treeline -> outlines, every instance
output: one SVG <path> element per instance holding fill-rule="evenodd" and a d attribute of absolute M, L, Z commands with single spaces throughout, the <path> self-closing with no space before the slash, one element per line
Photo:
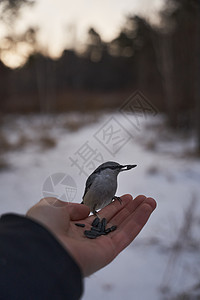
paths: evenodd
<path fill-rule="evenodd" d="M 74 109 L 98 109 L 106 106 L 114 108 L 126 99 L 122 98 L 114 101 L 112 97 L 107 97 L 105 102 L 102 95 L 110 95 L 119 92 L 120 98 L 123 90 L 128 93 L 137 89 L 143 92 L 158 109 L 168 113 L 170 124 L 174 127 L 182 123 L 191 126 L 194 120 L 194 111 L 198 104 L 198 90 L 197 86 L 200 79 L 199 62 L 200 53 L 199 40 L 199 28 L 200 16 L 198 3 L 194 0 L 167 0 L 167 5 L 160 14 L 161 21 L 158 27 L 153 26 L 143 18 L 134 15 L 128 17 L 124 26 L 118 36 L 109 43 L 102 41 L 101 37 L 92 27 L 88 33 L 87 47 L 83 53 L 78 54 L 73 50 L 65 50 L 59 59 L 54 60 L 39 53 L 32 54 L 22 68 L 11 70 L 0 64 L 0 105 L 1 111 L 7 112 L 24 111 L 56 111 Z"/>
<path fill-rule="evenodd" d="M 26 64 L 21 68 L 13 70 L 9 70 L 1 65 L 1 71 L 4 82 L 1 86 L 1 109 L 5 111 L 36 111 L 40 110 L 45 111 L 54 111 L 70 109 L 86 109 L 102 107 L 101 99 L 94 95 L 103 93 L 110 94 L 115 91 L 119 91 L 121 96 L 121 90 L 133 91 L 139 89 L 153 98 L 157 98 L 157 105 L 159 105 L 159 98 L 162 93 L 161 80 L 156 64 L 156 59 L 152 44 L 146 44 L 141 47 L 127 45 L 124 40 L 125 34 L 121 33 L 116 39 L 107 44 L 103 42 L 98 34 L 91 28 L 89 32 L 88 44 L 84 53 L 78 54 L 73 50 L 65 50 L 59 59 L 54 60 L 39 53 L 36 53 L 30 56 Z M 105 107 L 115 107 L 119 104 L 120 100 L 110 103 L 108 98 L 107 103 L 103 102 Z M 81 92 L 83 97 L 87 95 L 88 101 L 83 105 L 81 97 Z M 142 21 L 146 24 L 144 20 L 134 17 L 137 22 Z M 131 38 L 126 37 L 128 43 L 132 43 Z M 122 93 L 121 101 L 125 100 Z M 136 48 L 133 53 L 133 46 Z M 144 42 L 149 43 L 149 41 Z"/>

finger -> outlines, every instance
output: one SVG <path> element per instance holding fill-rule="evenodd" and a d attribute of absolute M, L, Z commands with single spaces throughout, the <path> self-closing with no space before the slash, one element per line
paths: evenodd
<path fill-rule="evenodd" d="M 67 203 L 69 202 L 65 202 L 58 199 L 54 197 L 44 197 L 46 198 L 42 198 L 39 203 L 40 204 L 46 203 L 50 205 L 50 206 L 57 207 L 63 207 L 69 204 Z"/>
<path fill-rule="evenodd" d="M 115 225 L 119 225 L 120 224 L 125 220 L 136 210 L 138 206 L 142 204 L 142 202 L 146 200 L 146 196 L 142 195 L 138 195 L 134 200 L 130 201 L 119 211 L 111 218 L 108 220 L 107 218 L 107 221 Z"/>
<path fill-rule="evenodd" d="M 122 221 L 124 222 L 119 223 L 120 229 L 121 230 L 127 229 L 131 229 L 130 225 L 131 226 L 136 224 L 135 223 L 140 225 L 142 228 L 146 222 L 144 222 L 146 215 L 143 211 L 142 213 L 142 209 L 144 209 L 145 212 L 145 208 L 148 210 L 149 207 L 150 215 L 156 207 L 156 203 L 154 199 L 152 198 L 147 198 L 143 201 L 141 201 L 141 202 L 136 209 L 132 211 L 133 212 Z M 128 223 L 128 228 L 127 226 Z"/>
<path fill-rule="evenodd" d="M 113 234 L 112 240 L 116 246 L 116 255 L 132 242 L 134 239 L 142 229 L 146 223 L 154 209 L 156 208 L 156 203 L 154 199 L 152 198 L 146 198 L 137 208 L 120 226 Z"/>
<path fill-rule="evenodd" d="M 88 206 L 82 204 L 76 203 L 69 203 L 68 205 L 69 215 L 70 213 L 70 218 L 72 221 L 79 220 L 87 218 L 90 212 L 90 210 Z"/>
<path fill-rule="evenodd" d="M 120 202 L 117 200 L 115 200 L 111 203 L 102 209 L 98 212 L 98 216 L 101 218 L 105 217 L 108 221 L 109 220 L 117 213 L 121 210 L 133 199 L 131 195 L 127 194 L 120 197 L 122 201 L 121 200 L 121 205 Z"/>
<path fill-rule="evenodd" d="M 143 213 L 144 214 L 140 213 L 140 211 L 141 207 L 148 208 L 151 210 L 151 214 L 156 207 L 156 201 L 152 198 L 149 197 L 147 198 L 139 204 L 137 208 L 125 219 L 124 220 L 120 225 L 120 229 L 122 229 L 122 230 L 127 227 L 125 226 L 130 223 L 131 224 L 136 221 L 136 223 L 141 225 L 143 227 L 146 222 L 144 224 L 145 214 Z M 141 220 L 139 218 L 140 216 Z"/>
<path fill-rule="evenodd" d="M 40 200 L 39 205 L 47 204 L 53 208 L 63 208 L 67 210 L 67 211 L 70 215 L 70 219 L 73 220 L 77 220 L 82 219 L 88 217 L 89 213 L 89 208 L 85 205 L 76 203 L 66 202 L 65 202 L 53 197 L 47 197 Z"/>

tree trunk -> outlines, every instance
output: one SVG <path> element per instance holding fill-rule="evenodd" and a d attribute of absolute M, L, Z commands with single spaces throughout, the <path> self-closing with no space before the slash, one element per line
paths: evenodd
<path fill-rule="evenodd" d="M 196 125 L 197 143 L 197 151 L 199 155 L 200 153 L 200 0 L 198 0 L 197 12 L 196 19 L 197 28 L 196 33 L 196 81 L 196 88 L 195 92 L 196 108 Z"/>
<path fill-rule="evenodd" d="M 164 92 L 165 94 L 165 102 L 169 123 L 169 125 L 174 128 L 178 127 L 177 126 L 177 102 L 175 90 L 174 75 L 173 59 L 172 40 L 172 35 L 169 33 L 165 34 L 160 36 L 160 47 L 157 51 L 157 57 L 158 61 L 157 62 L 159 65 L 159 69 L 162 75 Z M 160 52 L 159 54 L 158 51 Z"/>

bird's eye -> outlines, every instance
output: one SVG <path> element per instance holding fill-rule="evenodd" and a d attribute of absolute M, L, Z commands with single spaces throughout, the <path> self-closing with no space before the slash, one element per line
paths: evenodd
<path fill-rule="evenodd" d="M 109 168 L 113 170 L 119 169 L 121 167 L 119 166 L 110 166 Z"/>

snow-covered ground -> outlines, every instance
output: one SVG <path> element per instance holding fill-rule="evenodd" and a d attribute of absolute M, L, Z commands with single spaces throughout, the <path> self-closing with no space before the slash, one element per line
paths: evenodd
<path fill-rule="evenodd" d="M 124 251 L 108 266 L 86 279 L 83 300 L 117 299 L 157 300 L 164 299 L 173 299 L 172 295 L 190 289 L 198 283 L 200 262 L 199 250 L 200 244 L 199 234 L 200 218 L 199 196 L 200 190 L 200 161 L 191 154 L 195 145 L 194 137 L 182 137 L 168 131 L 164 125 L 164 117 L 158 115 L 154 116 L 142 116 L 138 119 L 132 116 L 132 123 L 130 118 L 120 113 L 98 116 L 98 120 L 94 123 L 95 116 L 75 114 L 52 116 L 40 116 L 18 117 L 7 121 L 2 130 L 3 134 L 14 144 L 19 140 L 25 141 L 23 145 L 3 155 L 10 167 L 0 171 L 0 214 L 7 212 L 25 213 L 30 206 L 34 204 L 44 195 L 57 196 L 65 200 L 80 202 L 82 197 L 85 181 L 89 173 L 103 161 L 111 160 L 126 164 L 138 164 L 137 168 L 119 175 L 117 196 L 128 192 L 135 197 L 139 194 L 143 194 L 154 197 L 158 204 L 157 208 L 144 229 L 132 244 Z M 50 137 L 50 142 L 44 140 L 46 136 Z M 85 124 L 78 129 L 78 123 Z"/>

